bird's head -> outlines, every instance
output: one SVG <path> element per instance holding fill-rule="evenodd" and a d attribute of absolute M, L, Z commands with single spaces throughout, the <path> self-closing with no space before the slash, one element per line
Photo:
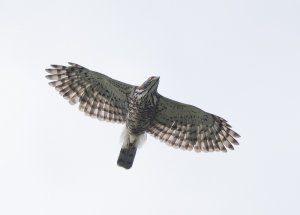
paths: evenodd
<path fill-rule="evenodd" d="M 153 77 L 149 77 L 142 85 L 137 88 L 138 92 L 143 93 L 141 94 L 146 94 L 156 92 L 158 87 L 159 82 L 159 78 L 161 77 L 151 76 Z"/>

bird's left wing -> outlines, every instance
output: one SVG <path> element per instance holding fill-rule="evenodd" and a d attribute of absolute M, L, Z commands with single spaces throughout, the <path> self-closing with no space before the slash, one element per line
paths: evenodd
<path fill-rule="evenodd" d="M 52 65 L 52 68 L 46 70 L 50 75 L 45 76 L 49 79 L 54 81 L 48 83 L 61 93 L 60 94 L 72 104 L 80 103 L 79 108 L 80 110 L 93 117 L 110 121 L 123 123 L 126 121 L 127 107 L 127 96 L 135 86 L 124 83 L 113 79 L 103 74 L 92 71 L 77 64 L 69 63 L 69 66 Z"/>
<path fill-rule="evenodd" d="M 180 103 L 159 95 L 158 106 L 156 110 L 155 116 L 147 132 L 151 134 L 170 145 L 177 148 L 192 150 L 193 149 L 198 152 L 202 151 L 206 152 L 211 151 L 220 151 L 227 152 L 226 148 L 234 149 L 232 144 L 239 145 L 235 138 L 240 137 L 237 133 L 233 131 L 227 121 L 220 117 L 206 112 L 194 106 Z"/>

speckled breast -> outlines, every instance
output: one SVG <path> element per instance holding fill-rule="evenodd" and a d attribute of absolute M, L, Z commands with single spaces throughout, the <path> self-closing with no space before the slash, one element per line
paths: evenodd
<path fill-rule="evenodd" d="M 129 97 L 128 106 L 128 112 L 127 117 L 126 126 L 131 134 L 141 134 L 145 132 L 150 124 L 154 116 L 157 104 L 156 105 L 157 98 L 156 100 L 155 95 L 147 95 L 143 97 L 139 97 L 139 95 L 135 93 L 134 93 Z"/>

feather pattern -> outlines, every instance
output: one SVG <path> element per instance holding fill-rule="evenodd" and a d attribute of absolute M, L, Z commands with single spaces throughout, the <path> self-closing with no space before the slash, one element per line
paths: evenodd
<path fill-rule="evenodd" d="M 54 87 L 59 93 L 73 105 L 79 102 L 79 109 L 91 117 L 114 122 L 125 123 L 128 107 L 127 98 L 134 86 L 115 80 L 105 75 L 87 69 L 77 64 L 69 63 L 71 66 L 51 65 L 53 67 L 45 70 L 50 74 L 45 77 L 53 81 L 48 84 Z"/>
<path fill-rule="evenodd" d="M 160 95 L 157 109 L 156 110 L 155 116 L 147 131 L 150 134 L 171 146 L 185 150 L 193 150 L 197 152 L 206 152 L 219 151 L 226 152 L 228 148 L 232 150 L 234 149 L 233 145 L 239 145 L 235 138 L 241 137 L 237 133 L 233 131 L 227 121 L 220 117 L 206 112 L 196 107 L 174 101 Z"/>
<path fill-rule="evenodd" d="M 171 100 L 157 93 L 159 78 L 154 76 L 150 77 L 140 86 L 134 86 L 113 79 L 103 74 L 92 71 L 77 64 L 69 63 L 71 66 L 51 65 L 53 67 L 45 70 L 50 74 L 45 77 L 52 80 L 49 84 L 57 90 L 63 98 L 67 99 L 72 105 L 79 103 L 79 109 L 92 118 L 96 118 L 113 122 L 126 123 L 123 138 L 123 145 L 118 158 L 118 165 L 128 169 L 132 167 L 137 149 L 148 132 L 162 141 L 171 146 L 185 150 L 193 150 L 197 152 L 208 152 L 219 151 L 226 152 L 227 149 L 234 150 L 234 145 L 238 145 L 236 138 L 240 137 L 223 118 L 206 112 L 196 107 Z"/>

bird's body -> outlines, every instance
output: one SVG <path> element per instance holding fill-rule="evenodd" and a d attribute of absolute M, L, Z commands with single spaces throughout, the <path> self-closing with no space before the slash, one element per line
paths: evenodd
<path fill-rule="evenodd" d="M 137 147 L 145 140 L 145 133 L 149 127 L 155 115 L 158 100 L 157 97 L 158 97 L 156 89 L 157 89 L 158 83 L 159 78 L 155 77 L 151 77 L 143 84 L 149 83 L 151 84 L 148 80 L 152 80 L 156 82 L 152 82 L 156 85 L 156 88 L 153 88 L 152 91 L 147 91 L 147 88 L 144 88 L 143 85 L 140 87 L 136 87 L 132 89 L 132 93 L 129 94 L 128 99 L 128 112 L 126 118 L 126 126 L 123 137 L 123 144 L 118 161 L 118 164 L 126 168 L 130 168 L 133 162 Z"/>
<path fill-rule="evenodd" d="M 146 131 L 155 115 L 155 112 L 157 104 L 157 92 L 153 93 L 148 93 L 144 95 L 140 93 L 139 89 L 135 88 L 128 98 L 128 112 L 126 120 L 126 126 L 129 130 L 129 133 L 134 134 L 140 134 L 145 132 Z"/>
<path fill-rule="evenodd" d="M 150 133 L 161 140 L 174 147 L 183 149 L 208 152 L 209 151 L 220 151 L 227 152 L 226 148 L 233 149 L 232 144 L 238 144 L 235 138 L 240 136 L 230 128 L 232 127 L 223 119 L 215 115 L 206 112 L 196 107 L 189 105 L 177 102 L 162 96 L 157 91 L 159 81 L 159 77 L 150 77 L 140 86 L 133 86 L 113 79 L 105 75 L 87 69 L 77 64 L 71 63 L 69 67 L 54 65 L 52 69 L 45 70 L 51 74 L 46 77 L 54 81 L 49 84 L 55 87 L 64 98 L 68 99 L 71 104 L 81 103 L 79 108 L 90 116 L 114 122 L 125 123 L 125 128 L 123 134 L 123 143 L 118 160 L 118 165 L 128 169 L 132 166 L 138 145 L 145 140 L 146 133 Z"/>

